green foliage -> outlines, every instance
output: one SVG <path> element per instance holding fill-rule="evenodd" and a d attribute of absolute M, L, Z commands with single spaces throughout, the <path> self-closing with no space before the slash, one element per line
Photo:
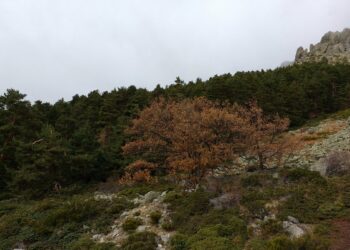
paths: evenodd
<path fill-rule="evenodd" d="M 287 182 L 294 182 L 307 183 L 311 183 L 316 184 L 321 186 L 323 185 L 327 185 L 327 182 L 324 177 L 321 176 L 319 172 L 313 171 L 307 170 L 309 169 L 299 168 L 290 168 L 292 169 L 287 169 L 283 170 L 283 174 Z"/>
<path fill-rule="evenodd" d="M 266 214 L 267 216 L 267 211 L 264 205 L 268 202 L 267 201 L 265 197 L 261 195 L 261 192 L 254 191 L 250 191 L 243 194 L 242 200 L 242 204 L 247 208 L 251 216 L 263 219 Z"/>
<path fill-rule="evenodd" d="M 233 244 L 229 239 L 221 237 L 215 237 L 209 236 L 199 241 L 195 242 L 192 244 L 191 245 L 191 249 L 194 250 L 210 249 L 215 250 L 229 250 L 240 249 L 236 247 Z"/>
<path fill-rule="evenodd" d="M 279 234 L 284 231 L 283 230 L 282 224 L 280 221 L 276 220 L 269 220 L 261 224 L 262 235 L 265 237 L 267 237 Z"/>
<path fill-rule="evenodd" d="M 76 250 L 117 250 L 117 247 L 112 243 L 97 243 L 91 239 L 91 237 L 87 235 L 84 235 L 76 241 L 69 246 L 69 249 Z"/>
<path fill-rule="evenodd" d="M 162 229 L 167 230 L 165 231 L 170 231 L 174 230 L 174 223 L 170 220 L 167 220 L 163 221 L 161 225 Z"/>
<path fill-rule="evenodd" d="M 143 223 L 141 219 L 139 218 L 127 218 L 122 225 L 123 230 L 127 232 L 131 232 L 136 230 L 138 226 L 142 225 Z"/>
<path fill-rule="evenodd" d="M 267 114 L 279 113 L 280 117 L 290 117 L 293 126 L 301 125 L 311 118 L 320 117 L 339 111 L 333 118 L 349 118 L 350 76 L 350 66 L 342 64 L 334 65 L 323 63 L 311 63 L 265 71 L 238 72 L 233 75 L 229 74 L 216 75 L 206 81 L 198 80 L 186 83 L 179 78 L 171 85 L 164 88 L 158 86 L 152 91 L 131 86 L 101 93 L 95 90 L 86 95 L 74 95 L 71 101 L 60 100 L 53 104 L 37 101 L 33 104 L 26 100 L 24 94 L 12 89 L 7 90 L 0 98 L 0 189 L 37 197 L 53 191 L 55 185 L 66 186 L 79 182 L 89 183 L 104 180 L 112 174 L 120 174 L 127 161 L 122 155 L 121 147 L 128 139 L 123 132 L 132 118 L 155 98 L 160 97 L 180 99 L 202 96 L 222 102 L 226 101 L 243 104 L 254 98 Z"/>
<path fill-rule="evenodd" d="M 105 234 L 113 222 L 120 214 L 123 210 L 132 208 L 132 204 L 124 199 L 102 200 L 97 201 L 89 195 L 77 195 L 72 197 L 65 196 L 61 197 L 46 198 L 40 201 L 16 200 L 0 201 L 0 249 L 11 249 L 15 243 L 23 241 L 33 249 L 55 249 L 59 248 L 66 249 L 75 246 L 79 249 L 85 249 L 81 246 L 88 243 L 87 236 L 82 236 L 90 230 Z M 97 245 L 95 249 L 114 249 L 112 248 L 103 248 L 103 245 Z"/>
<path fill-rule="evenodd" d="M 188 223 L 192 217 L 200 216 L 201 215 L 207 213 L 210 209 L 209 199 L 210 195 L 206 192 L 202 190 L 198 190 L 190 193 L 182 193 L 182 194 L 174 192 L 169 192 L 165 198 L 164 202 L 168 203 L 170 204 L 170 208 L 173 212 L 171 215 L 173 225 L 176 229 L 180 226 L 185 227 L 184 225 L 188 225 L 190 227 L 197 226 L 196 223 Z M 190 228 L 183 230 L 191 230 Z"/>
<path fill-rule="evenodd" d="M 320 205 L 318 209 L 319 216 L 322 220 L 323 219 L 335 218 L 340 215 L 344 208 L 344 205 L 341 203 L 337 201 L 333 202 L 327 202 Z"/>
<path fill-rule="evenodd" d="M 156 240 L 156 236 L 154 233 L 146 232 L 142 232 L 138 233 L 135 233 L 130 235 L 122 247 L 123 250 L 152 250 L 156 249 L 157 245 Z"/>
<path fill-rule="evenodd" d="M 87 185 L 105 180 L 108 176 L 120 174 L 130 159 L 124 159 L 121 148 L 130 138 L 125 137 L 124 131 L 134 117 L 155 98 L 161 97 L 180 99 L 202 96 L 222 102 L 227 101 L 241 104 L 253 99 L 269 114 L 277 114 L 291 118 L 292 126 L 299 126 L 312 118 L 314 123 L 325 117 L 344 119 L 350 117 L 350 66 L 319 63 L 298 65 L 266 71 L 240 72 L 212 77 L 206 81 L 198 79 L 194 82 L 185 83 L 179 77 L 173 85 L 163 88 L 158 85 L 154 92 L 132 86 L 101 93 L 95 90 L 85 96 L 75 95 L 71 101 L 60 100 L 54 104 L 27 101 L 24 94 L 12 89 L 0 96 L 0 249 L 11 249 L 19 242 L 24 242 L 32 249 L 114 249 L 112 245 L 92 242 L 88 233 L 92 230 L 103 234 L 124 209 L 132 208 L 132 204 L 125 199 L 103 200 L 96 201 L 90 195 L 82 192 Z M 266 203 L 275 200 L 279 201 L 277 214 L 279 221 L 293 215 L 303 223 L 316 223 L 348 215 L 350 205 L 350 189 L 348 177 L 326 179 L 317 173 L 302 168 L 281 170 L 281 180 L 273 181 L 267 173 L 245 175 L 242 179 L 240 207 L 217 211 L 210 205 L 209 200 L 214 194 L 200 190 L 190 193 L 177 192 L 176 187 L 162 183 L 129 187 L 122 190 L 118 196 L 133 198 L 152 190 L 158 191 L 173 190 L 167 194 L 166 201 L 169 205 L 171 219 L 161 224 L 164 229 L 177 231 L 171 242 L 173 249 L 228 249 L 241 248 L 247 240 L 253 249 L 326 249 L 330 226 L 321 224 L 315 230 L 314 238 L 306 237 L 296 241 L 292 241 L 280 235 L 280 223 L 273 221 L 262 224 L 263 239 L 248 239 L 246 226 L 247 222 L 257 217 L 262 218 L 267 214 Z M 130 235 L 122 249 L 156 249 L 155 235 L 146 232 Z M 126 227 L 135 229 L 135 221 Z M 73 195 L 78 191 L 84 194 Z M 158 216 L 152 216 L 156 222 Z"/>
<path fill-rule="evenodd" d="M 188 237 L 183 234 L 179 233 L 177 233 L 171 237 L 170 241 L 170 245 L 172 250 L 185 250 L 189 249 L 188 242 L 187 244 Z"/>
<path fill-rule="evenodd" d="M 254 175 L 250 175 L 241 179 L 241 185 L 246 188 L 249 187 L 258 187 L 262 186 L 261 179 L 260 181 L 260 176 L 256 174 L 252 174 Z"/>
<path fill-rule="evenodd" d="M 152 224 L 158 224 L 160 219 L 161 219 L 162 215 L 160 211 L 154 211 L 150 213 L 150 217 Z"/>
<path fill-rule="evenodd" d="M 190 247 L 190 249 L 202 249 L 206 247 L 210 249 L 234 249 L 233 241 L 232 241 L 234 233 L 236 232 L 231 228 L 219 225 L 214 225 L 216 226 L 211 226 L 200 229 L 197 233 L 190 237 L 189 237 L 188 241 L 187 241 Z M 229 238 L 230 236 L 231 240 Z"/>
<path fill-rule="evenodd" d="M 268 241 L 267 245 L 267 249 L 270 250 L 298 250 L 297 246 L 294 244 L 292 240 L 291 240 L 286 236 L 277 236 Z"/>

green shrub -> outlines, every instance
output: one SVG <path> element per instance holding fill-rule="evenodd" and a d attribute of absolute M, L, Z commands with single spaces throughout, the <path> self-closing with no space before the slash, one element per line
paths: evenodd
<path fill-rule="evenodd" d="M 321 219 L 325 219 L 334 218 L 340 215 L 343 210 L 344 206 L 339 202 L 328 202 L 320 205 L 317 212 L 318 212 L 320 220 Z"/>
<path fill-rule="evenodd" d="M 74 222 L 80 222 L 95 217 L 97 214 L 96 209 L 97 202 L 91 199 L 87 200 L 86 201 L 86 197 L 79 197 L 64 203 L 60 206 L 53 209 L 44 221 L 45 225 L 50 226 L 59 226 L 65 223 Z"/>
<path fill-rule="evenodd" d="M 252 199 L 250 200 L 246 197 L 243 204 L 247 208 L 250 213 L 250 216 L 260 218 L 262 219 L 266 214 L 267 216 L 267 211 L 265 207 L 265 205 L 267 201 L 263 200 L 256 200 Z"/>
<path fill-rule="evenodd" d="M 216 250 L 231 250 L 238 249 L 240 248 L 236 248 L 230 240 L 226 238 L 220 237 L 208 237 L 206 238 L 201 240 L 193 243 L 192 245 L 191 243 L 191 250 L 201 250 L 205 249 Z"/>
<path fill-rule="evenodd" d="M 276 236 L 268 241 L 267 246 L 267 250 L 298 250 L 297 246 L 294 244 L 292 240 L 291 240 L 286 236 Z"/>
<path fill-rule="evenodd" d="M 181 193 L 169 192 L 165 199 L 165 202 L 169 203 L 169 208 L 172 212 L 170 215 L 175 229 L 179 227 L 183 228 L 188 226 L 192 217 L 201 216 L 206 213 L 212 208 L 209 202 L 210 194 L 202 190 L 198 190 L 190 193 Z"/>
<path fill-rule="evenodd" d="M 153 250 L 157 248 L 156 236 L 154 233 L 148 232 L 139 232 L 141 233 L 137 233 L 131 234 L 122 246 L 122 250 Z"/>
<path fill-rule="evenodd" d="M 90 236 L 86 235 L 84 235 L 78 240 L 71 244 L 70 243 L 69 249 L 74 250 L 117 250 L 117 247 L 112 243 L 97 243 L 90 238 Z"/>
<path fill-rule="evenodd" d="M 161 224 L 161 228 L 162 228 L 167 231 L 170 231 L 174 230 L 175 226 L 174 228 L 174 223 L 170 220 L 166 220 Z"/>
<path fill-rule="evenodd" d="M 247 243 L 246 248 L 246 249 L 251 250 L 264 250 L 268 248 L 267 243 L 268 245 L 267 241 L 257 238 L 255 238 L 251 240 Z"/>
<path fill-rule="evenodd" d="M 265 237 L 272 236 L 280 233 L 283 232 L 283 228 L 281 222 L 277 220 L 269 220 L 267 221 L 262 223 L 261 225 L 262 235 Z"/>
<path fill-rule="evenodd" d="M 249 187 L 261 187 L 262 185 L 262 184 L 260 180 L 260 176 L 256 174 L 253 174 L 242 178 L 241 181 L 241 185 L 246 188 Z"/>
<path fill-rule="evenodd" d="M 198 247 L 204 243 L 202 242 L 207 242 L 206 240 L 210 238 L 221 243 L 217 247 L 213 249 L 227 249 L 224 247 L 233 247 L 233 242 L 236 247 L 243 247 L 245 240 L 247 232 L 246 225 L 243 221 L 237 218 L 232 218 L 231 221 L 224 225 L 219 224 L 207 226 L 202 228 L 195 234 L 189 237 L 187 242 L 193 250 L 196 245 Z M 229 246 L 225 243 L 225 244 L 221 245 L 224 242 L 230 242 Z"/>
<path fill-rule="evenodd" d="M 297 218 L 303 223 L 314 223 L 319 221 L 324 215 L 321 214 L 321 212 L 326 212 L 326 210 L 322 211 L 318 208 L 323 204 L 330 203 L 334 202 L 334 193 L 337 191 L 327 185 L 327 186 L 309 184 L 300 184 L 293 189 L 289 189 L 289 196 L 287 201 L 281 203 L 278 216 L 282 219 L 286 218 L 288 216 L 292 216 Z"/>
<path fill-rule="evenodd" d="M 328 250 L 330 245 L 330 244 L 329 240 L 323 237 L 318 237 L 318 238 L 307 236 L 300 238 L 295 240 L 295 244 L 297 247 L 297 249 L 314 250 Z"/>
<path fill-rule="evenodd" d="M 317 225 L 314 229 L 313 233 L 318 236 L 329 236 L 331 231 L 331 225 L 327 224 L 329 223 L 324 222 L 322 223 Z"/>
<path fill-rule="evenodd" d="M 344 205 L 346 208 L 350 208 L 350 184 L 348 184 L 344 186 L 341 191 L 342 193 L 342 201 Z"/>
<path fill-rule="evenodd" d="M 142 223 L 143 223 L 141 219 L 137 218 L 127 218 L 122 225 L 123 230 L 127 232 L 131 232 L 137 229 L 138 226 L 142 225 Z"/>
<path fill-rule="evenodd" d="M 150 217 L 152 224 L 156 224 L 154 225 L 158 224 L 160 219 L 161 219 L 162 215 L 160 211 L 154 211 L 150 213 Z"/>
<path fill-rule="evenodd" d="M 170 246 L 172 250 L 185 250 L 189 249 L 189 247 L 187 241 L 188 237 L 183 234 L 177 233 L 171 237 L 170 242 Z"/>
<path fill-rule="evenodd" d="M 321 176 L 319 172 L 313 171 L 303 168 L 294 168 L 290 169 L 285 169 L 283 173 L 282 173 L 284 176 L 287 182 L 297 182 L 312 183 L 318 185 L 327 185 L 327 182 L 325 178 Z"/>

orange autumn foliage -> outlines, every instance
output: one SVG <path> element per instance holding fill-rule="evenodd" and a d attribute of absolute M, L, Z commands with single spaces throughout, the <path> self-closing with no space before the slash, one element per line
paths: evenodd
<path fill-rule="evenodd" d="M 147 162 L 143 160 L 138 160 L 134 162 L 127 166 L 125 175 L 118 181 L 122 184 L 127 184 L 135 182 L 148 182 L 152 181 L 151 172 L 152 171 L 156 168 L 156 165 L 152 163 Z"/>
<path fill-rule="evenodd" d="M 152 162 L 152 170 L 147 170 L 144 174 L 149 174 L 155 169 L 166 174 L 171 174 L 180 179 L 186 179 L 192 183 L 196 183 L 219 167 L 237 167 L 240 163 L 239 159 L 255 160 L 260 167 L 264 168 L 266 163 L 283 155 L 283 146 L 278 136 L 288 128 L 289 123 L 288 119 L 283 119 L 277 116 L 271 117 L 266 117 L 256 103 L 251 103 L 246 107 L 226 103 L 220 104 L 201 97 L 194 99 L 189 99 L 178 102 L 161 98 L 142 111 L 137 119 L 133 120 L 132 126 L 126 131 L 132 139 L 122 148 L 125 155 L 137 156 L 145 161 Z M 137 169 L 140 164 L 138 160 L 127 167 L 126 176 L 133 177 L 129 174 Z"/>

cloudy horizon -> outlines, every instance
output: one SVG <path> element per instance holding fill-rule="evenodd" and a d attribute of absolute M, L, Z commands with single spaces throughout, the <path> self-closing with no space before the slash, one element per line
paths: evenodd
<path fill-rule="evenodd" d="M 0 90 L 2 95 L 8 87 L 17 89 L 26 94 L 29 100 L 40 100 L 54 102 L 61 98 L 68 100 L 75 94 L 86 94 L 93 90 L 108 91 L 115 88 L 132 85 L 152 89 L 159 83 L 163 86 L 171 84 L 178 76 L 186 82 L 198 78 L 207 79 L 215 74 L 232 73 L 239 71 L 267 69 L 278 67 L 283 61 L 293 61 L 296 50 L 299 46 L 307 47 L 312 43 L 318 43 L 323 34 L 329 31 L 340 31 L 350 26 L 349 0 L 321 0 L 316 2 L 309 0 L 258 0 L 238 1 L 220 0 L 216 1 L 204 0 L 150 0 L 146 1 L 138 0 L 121 1 L 117 0 L 0 0 Z"/>

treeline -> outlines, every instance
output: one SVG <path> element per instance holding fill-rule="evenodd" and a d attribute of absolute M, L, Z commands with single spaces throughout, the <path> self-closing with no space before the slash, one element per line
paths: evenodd
<path fill-rule="evenodd" d="M 268 114 L 278 113 L 283 117 L 289 117 L 292 126 L 300 125 L 311 118 L 350 107 L 350 65 L 329 65 L 324 63 L 295 65 L 266 71 L 244 72 L 215 76 L 206 81 L 198 79 L 194 82 L 185 83 L 178 77 L 173 85 L 163 88 L 158 85 L 152 92 L 132 86 L 102 93 L 94 91 L 85 96 L 75 95 L 71 101 L 60 100 L 54 104 L 44 103 L 40 101 L 33 103 L 28 102 L 23 94 L 15 90 L 9 90 L 0 97 L 0 189 L 7 191 L 40 195 L 73 183 L 99 181 L 103 180 L 114 173 L 119 175 L 126 164 L 121 149 L 125 142 L 124 130 L 143 108 L 156 98 L 161 96 L 177 100 L 202 96 L 212 100 L 226 101 L 243 104 L 254 99 Z"/>

